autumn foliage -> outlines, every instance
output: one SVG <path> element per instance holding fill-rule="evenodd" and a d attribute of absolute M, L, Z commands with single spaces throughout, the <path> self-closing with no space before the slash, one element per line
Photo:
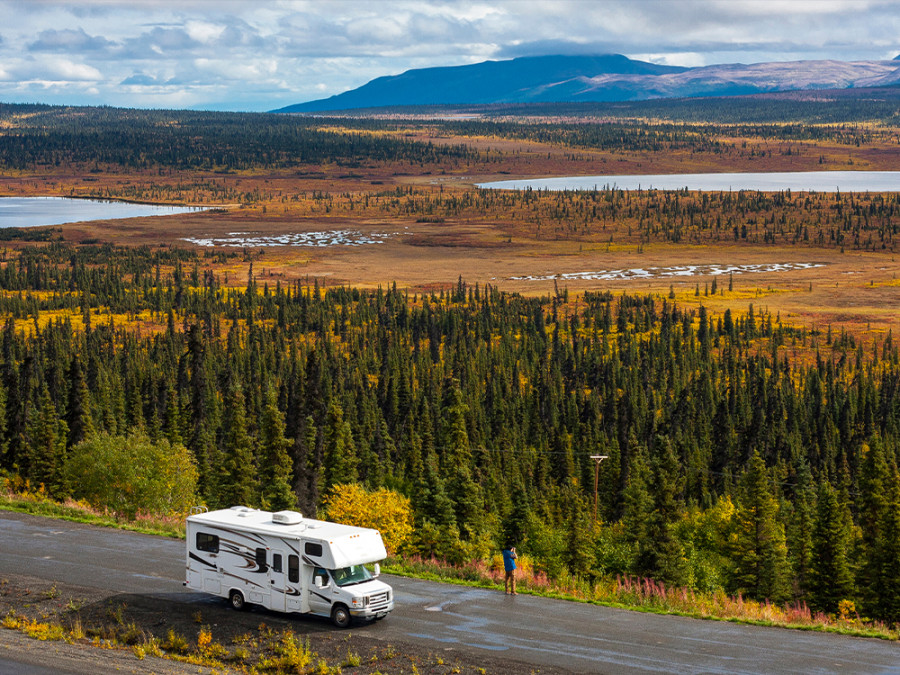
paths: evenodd
<path fill-rule="evenodd" d="M 412 533 L 412 510 L 409 499 L 394 491 L 384 488 L 370 492 L 360 485 L 355 483 L 335 486 L 325 500 L 325 517 L 329 520 L 345 524 L 376 529 L 380 531 L 388 552 L 396 553 L 409 540 Z"/>

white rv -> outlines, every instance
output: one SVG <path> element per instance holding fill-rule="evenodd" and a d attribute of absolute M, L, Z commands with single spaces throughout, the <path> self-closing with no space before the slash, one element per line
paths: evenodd
<path fill-rule="evenodd" d="M 240 506 L 192 515 L 187 518 L 186 587 L 229 599 L 232 608 L 242 610 L 248 602 L 283 612 L 306 613 L 329 617 L 337 627 L 347 627 L 354 616 L 370 620 L 383 618 L 394 608 L 393 592 L 390 586 L 376 579 L 380 573 L 378 562 L 387 556 L 380 533 L 375 530 L 304 518 L 296 511 L 267 512 Z"/>

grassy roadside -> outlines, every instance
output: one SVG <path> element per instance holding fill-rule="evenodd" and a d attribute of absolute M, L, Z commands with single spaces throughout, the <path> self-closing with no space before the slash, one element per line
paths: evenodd
<path fill-rule="evenodd" d="M 570 576 L 553 579 L 534 569 L 527 557 L 522 556 L 517 588 L 520 592 L 544 597 L 637 611 L 765 626 L 817 631 L 888 640 L 900 640 L 899 628 L 859 617 L 852 603 L 842 604 L 840 614 L 832 615 L 812 611 L 804 604 L 779 605 L 729 595 L 723 592 L 705 593 L 683 588 L 669 588 L 651 579 L 626 577 L 606 578 L 593 582 Z M 124 521 L 98 511 L 83 503 L 70 500 L 64 503 L 55 502 L 39 492 L 15 493 L 7 488 L 0 490 L 0 509 L 174 538 L 184 538 L 184 526 L 182 517 L 153 518 L 141 517 L 133 521 Z M 474 561 L 458 567 L 435 559 L 394 556 L 381 565 L 387 574 L 496 590 L 503 588 L 503 571 L 499 561 Z"/>
<path fill-rule="evenodd" d="M 173 517 L 165 518 L 140 516 L 132 521 L 121 520 L 112 515 L 94 509 L 84 502 L 69 499 L 61 503 L 53 500 L 39 492 L 15 493 L 3 487 L 0 481 L 0 509 L 8 511 L 23 513 L 69 521 L 142 533 L 175 538 L 184 538 L 185 529 L 182 517 Z"/>
<path fill-rule="evenodd" d="M 390 644 L 359 641 L 350 632 L 335 639 L 300 634 L 289 628 L 274 627 L 262 622 L 228 633 L 214 623 L 215 619 L 195 612 L 188 623 L 156 630 L 140 620 L 139 615 L 123 603 L 107 603 L 102 613 L 84 614 L 76 601 L 54 585 L 43 589 L 31 587 L 24 591 L 30 601 L 19 611 L 9 610 L 0 619 L 0 630 L 12 631 L 33 640 L 60 644 L 53 651 L 58 654 L 70 645 L 75 649 L 89 647 L 115 653 L 116 669 L 162 673 L 170 672 L 271 674 L 340 675 L 346 671 L 362 675 L 417 675 L 422 672 L 450 675 L 454 673 L 477 675 L 488 671 L 479 665 L 463 664 L 432 652 L 410 654 Z M 22 588 L 0 579 L 2 595 L 24 593 Z M 60 605 L 64 608 L 59 612 L 45 611 L 48 605 Z M 160 660 L 169 661 L 172 666 L 163 666 Z M 186 670 L 176 664 L 192 666 Z M 36 607 L 42 608 L 37 616 Z"/>

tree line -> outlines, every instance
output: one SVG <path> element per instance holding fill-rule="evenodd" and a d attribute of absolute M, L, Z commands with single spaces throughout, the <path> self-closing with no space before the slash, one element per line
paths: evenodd
<path fill-rule="evenodd" d="M 355 123 L 366 124 L 372 113 L 438 117 L 465 114 L 482 116 L 486 121 L 501 123 L 515 118 L 527 122 L 535 117 L 556 118 L 573 118 L 583 121 L 634 121 L 661 120 L 677 122 L 731 125 L 762 124 L 767 126 L 769 137 L 776 137 L 779 133 L 777 129 L 786 122 L 808 125 L 830 125 L 836 128 L 857 123 L 875 122 L 895 126 L 900 119 L 897 103 L 900 96 L 895 86 L 860 90 L 829 91 L 827 100 L 815 100 L 806 97 L 805 92 L 786 92 L 778 95 L 732 96 L 609 102 L 552 102 L 414 106 L 399 106 L 387 109 L 350 110 L 342 114 L 343 119 L 353 119 Z"/>
<path fill-rule="evenodd" d="M 260 113 L 201 112 L 177 110 L 137 110 L 102 107 L 73 107 L 3 104 L 0 108 L 0 122 L 6 126 L 0 136 L 0 167 L 15 170 L 41 170 L 61 166 L 80 165 L 98 171 L 167 168 L 190 171 L 237 171 L 255 168 L 278 169 L 310 164 L 334 163 L 351 167 L 370 162 L 449 163 L 478 156 L 463 145 L 438 145 L 385 135 L 332 128 L 333 120 Z"/>

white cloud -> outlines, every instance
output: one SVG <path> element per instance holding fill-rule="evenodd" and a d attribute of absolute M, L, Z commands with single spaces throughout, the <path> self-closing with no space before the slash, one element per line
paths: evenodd
<path fill-rule="evenodd" d="M 3 75 L 1 79 L 5 81 L 34 82 L 55 82 L 59 83 L 80 82 L 96 82 L 104 79 L 99 70 L 89 65 L 73 61 L 64 57 L 44 57 L 37 59 L 18 59 L 7 63 L 2 71 Z"/>
<path fill-rule="evenodd" d="M 0 12 L 8 17 L 0 44 L 0 100 L 33 100 L 39 90 L 44 101 L 136 105 L 207 105 L 261 110 L 338 93 L 379 76 L 416 68 L 547 53 L 619 53 L 671 65 L 704 65 L 721 62 L 831 58 L 848 60 L 892 58 L 900 52 L 900 0 L 552 0 L 276 0 L 251 3 L 237 0 L 0 0 Z"/>
<path fill-rule="evenodd" d="M 199 43 L 206 44 L 212 43 L 220 38 L 226 29 L 225 25 L 214 24 L 203 21 L 188 21 L 185 26 L 188 36 L 193 40 Z"/>
<path fill-rule="evenodd" d="M 673 53 L 655 54 L 651 53 L 645 54 L 631 54 L 630 58 L 649 62 L 660 65 L 691 67 L 699 67 L 707 65 L 705 55 L 693 52 L 675 52 Z"/>

